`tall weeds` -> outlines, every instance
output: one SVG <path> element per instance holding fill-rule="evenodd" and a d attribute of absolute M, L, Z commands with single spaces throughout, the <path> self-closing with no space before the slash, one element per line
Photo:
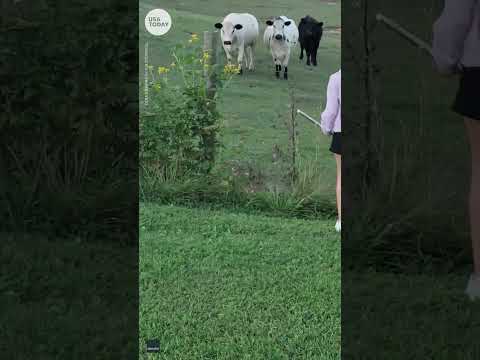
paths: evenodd
<path fill-rule="evenodd" d="M 129 66 L 138 58 L 136 51 L 136 37 L 116 22 L 117 14 L 121 17 L 124 9 L 120 6 L 108 9 L 100 4 L 94 8 L 81 3 L 66 7 L 59 4 L 41 2 L 40 9 L 24 8 L 31 23 L 44 24 L 42 32 L 25 22 L 17 22 L 16 14 L 7 17 L 12 26 L 6 26 L 5 34 L 0 41 L 3 49 L 16 48 L 15 52 L 4 52 L 5 58 L 0 72 L 4 82 L 17 85 L 0 88 L 0 98 L 6 105 L 0 116 L 0 202 L 2 231 L 40 231 L 54 235 L 70 236 L 74 234 L 106 239 L 127 239 L 137 223 L 135 210 L 138 205 L 136 186 L 138 178 L 135 166 L 138 152 L 136 111 L 132 106 L 131 93 L 135 94 L 135 70 Z M 99 27 L 106 29 L 103 35 L 91 41 L 89 29 Z M 111 42 L 122 38 L 121 46 L 112 49 Z M 69 21 L 72 17 L 85 19 L 82 23 Z M 117 77 L 110 76 L 114 63 Z M 65 29 L 76 33 L 72 39 Z M 112 17 L 102 16 L 108 12 Z"/>

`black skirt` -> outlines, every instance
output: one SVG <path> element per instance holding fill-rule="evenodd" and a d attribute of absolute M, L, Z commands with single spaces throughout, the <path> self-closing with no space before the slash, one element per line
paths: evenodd
<path fill-rule="evenodd" d="M 339 132 L 335 132 L 332 136 L 332 140 L 330 148 L 330 151 L 335 154 L 341 155 L 341 133 Z"/>
<path fill-rule="evenodd" d="M 459 87 L 453 107 L 453 111 L 463 116 L 478 120 L 480 120 L 480 67 L 464 67 L 461 77 Z"/>

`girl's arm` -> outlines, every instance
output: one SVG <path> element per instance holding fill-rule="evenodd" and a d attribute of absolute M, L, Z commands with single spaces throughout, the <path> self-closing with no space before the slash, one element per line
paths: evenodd
<path fill-rule="evenodd" d="M 445 4 L 444 9 L 441 15 L 434 24 L 433 29 L 433 51 L 434 59 L 440 72 L 447 73 L 453 73 L 457 71 L 463 53 L 464 43 L 472 24 L 476 4 L 480 0 L 445 0 Z"/>
<path fill-rule="evenodd" d="M 333 75 L 331 75 L 328 82 L 327 91 L 327 101 L 325 109 L 321 115 L 321 128 L 323 133 L 327 135 L 331 134 L 333 130 L 334 125 L 339 109 L 339 102 L 338 96 L 339 92 L 338 87 L 339 85 L 337 80 L 338 78 Z"/>

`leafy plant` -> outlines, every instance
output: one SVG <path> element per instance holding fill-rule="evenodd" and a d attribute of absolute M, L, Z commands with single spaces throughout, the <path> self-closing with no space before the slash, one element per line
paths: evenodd
<path fill-rule="evenodd" d="M 219 75 L 218 66 L 212 60 L 212 55 L 210 51 L 204 51 L 198 44 L 198 36 L 194 33 L 186 44 L 180 44 L 175 47 L 172 54 L 173 62 L 168 66 L 161 66 L 155 71 L 150 67 L 150 72 L 153 80 L 150 85 L 151 97 L 148 105 L 144 110 L 140 118 L 140 158 L 142 167 L 156 172 L 159 177 L 165 177 L 168 173 L 180 177 L 209 174 L 214 165 L 218 147 L 220 143 L 218 137 L 221 128 L 220 123 L 221 117 L 215 106 L 221 91 L 231 79 L 238 70 L 227 65 Z M 215 91 L 213 95 L 207 90 L 207 81 L 210 77 L 215 79 Z"/>

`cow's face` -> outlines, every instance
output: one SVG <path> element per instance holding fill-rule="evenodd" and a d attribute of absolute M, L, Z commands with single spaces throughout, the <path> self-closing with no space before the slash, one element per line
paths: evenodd
<path fill-rule="evenodd" d="M 291 25 L 291 21 L 285 21 L 281 18 L 277 18 L 272 21 L 273 20 L 268 20 L 267 23 L 268 26 L 272 26 L 273 30 L 273 38 L 279 41 L 284 41 L 286 40 L 285 31 L 285 27 L 287 27 Z"/>
<path fill-rule="evenodd" d="M 230 22 L 226 22 L 222 23 L 218 23 L 214 25 L 217 29 L 221 29 L 223 42 L 223 45 L 228 48 L 229 47 L 234 43 L 236 42 L 237 38 L 238 31 L 242 29 L 244 27 L 240 24 L 234 24 Z"/>
<path fill-rule="evenodd" d="M 303 30 L 302 31 L 305 37 L 312 37 L 317 36 L 321 34 L 323 30 L 323 22 L 316 22 L 315 20 L 311 21 L 307 21 L 303 19 L 302 18 L 303 27 L 302 25 Z"/>

